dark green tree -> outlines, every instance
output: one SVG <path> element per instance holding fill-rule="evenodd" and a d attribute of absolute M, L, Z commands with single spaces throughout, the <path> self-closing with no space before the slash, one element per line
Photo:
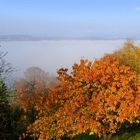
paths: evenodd
<path fill-rule="evenodd" d="M 11 116 L 11 111 L 10 106 L 7 99 L 7 89 L 3 81 L 0 81 L 0 139 L 3 140 L 8 140 L 12 139 L 10 138 L 12 131 L 11 118 L 10 114 Z"/>

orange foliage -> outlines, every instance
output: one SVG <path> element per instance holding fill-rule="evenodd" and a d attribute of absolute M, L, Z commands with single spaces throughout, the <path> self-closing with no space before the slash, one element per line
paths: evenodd
<path fill-rule="evenodd" d="M 29 110 L 33 107 L 34 107 L 38 100 L 38 98 L 42 97 L 42 96 L 44 97 L 47 92 L 48 92 L 46 88 L 46 85 L 40 82 L 41 83 L 31 84 L 33 83 L 28 83 L 28 82 L 24 80 L 21 80 L 17 82 L 16 85 L 17 94 L 18 100 L 19 105 L 25 110 L 23 111 L 27 111 Z"/>
<path fill-rule="evenodd" d="M 138 119 L 140 112 L 140 81 L 138 78 L 136 73 L 132 71 L 130 67 L 124 65 L 120 65 L 118 59 L 113 55 L 108 55 L 98 60 L 93 63 L 87 60 L 81 60 L 79 65 L 74 63 L 72 73 L 70 74 L 67 73 L 67 69 L 63 69 L 63 68 L 58 71 L 58 77 L 60 84 L 48 92 L 44 103 L 41 98 L 39 104 L 35 107 L 38 109 L 39 113 L 38 117 L 34 123 L 27 128 L 27 134 L 38 137 L 39 140 L 46 139 L 53 139 L 51 138 L 59 139 L 65 135 L 72 137 L 79 134 L 84 133 L 94 133 L 100 136 L 110 133 L 115 133 L 121 126 L 125 121 L 132 123 L 139 123 Z"/>

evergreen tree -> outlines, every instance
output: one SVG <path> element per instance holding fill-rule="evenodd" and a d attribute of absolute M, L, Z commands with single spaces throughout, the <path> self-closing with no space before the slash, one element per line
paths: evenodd
<path fill-rule="evenodd" d="M 10 140 L 11 138 L 10 139 L 11 131 L 12 131 L 11 128 L 11 118 L 10 116 L 11 112 L 10 107 L 8 103 L 7 96 L 7 90 L 5 85 L 3 81 L 0 81 L 0 139 L 3 140 Z"/>

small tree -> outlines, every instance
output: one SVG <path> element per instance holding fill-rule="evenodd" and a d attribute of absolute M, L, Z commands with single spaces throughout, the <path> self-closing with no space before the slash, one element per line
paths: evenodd
<path fill-rule="evenodd" d="M 44 71 L 40 68 L 38 67 L 34 67 L 34 66 L 29 68 L 25 71 L 24 75 L 25 73 L 25 79 L 24 79 L 27 83 L 32 85 L 33 86 L 34 86 L 39 83 L 43 84 L 47 87 L 48 87 L 50 80 L 49 74 Z"/>
<path fill-rule="evenodd" d="M 31 67 L 27 69 L 25 73 L 25 78 L 23 78 L 17 81 L 16 83 L 16 87 L 18 100 L 20 105 L 25 111 L 32 110 L 32 107 L 33 109 L 35 105 L 37 100 L 41 95 L 43 98 L 48 91 L 48 87 L 49 81 L 50 80 L 48 74 L 41 69 L 37 67 Z"/>
<path fill-rule="evenodd" d="M 6 80 L 4 79 L 8 78 L 11 73 L 12 71 L 13 73 L 13 69 L 10 63 L 8 63 L 5 61 L 5 57 L 7 54 L 7 52 L 5 52 L 1 51 L 0 54 L 0 79 L 2 80 Z M 1 47 L 1 46 L 0 45 L 0 47 Z"/>

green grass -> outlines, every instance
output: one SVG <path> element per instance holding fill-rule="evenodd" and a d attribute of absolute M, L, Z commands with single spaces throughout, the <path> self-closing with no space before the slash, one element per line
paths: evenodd
<path fill-rule="evenodd" d="M 110 140 L 140 140 L 140 133 L 127 133 L 119 136 L 115 136 Z"/>
<path fill-rule="evenodd" d="M 97 136 L 93 135 L 91 136 L 82 134 L 77 136 L 71 140 L 140 140 L 140 131 L 138 132 L 133 132 L 125 133 L 118 135 L 116 135 L 112 137 L 109 139 L 109 136 L 104 139 L 102 138 L 98 138 Z"/>

